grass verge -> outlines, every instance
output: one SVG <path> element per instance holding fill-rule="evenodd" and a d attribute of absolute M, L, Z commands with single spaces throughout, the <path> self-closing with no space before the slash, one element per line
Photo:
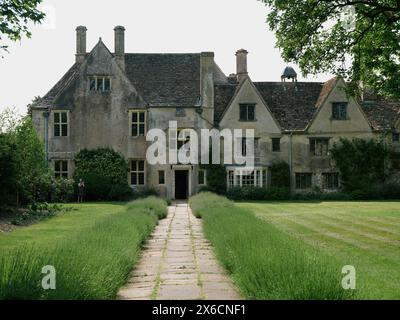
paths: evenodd
<path fill-rule="evenodd" d="M 354 201 L 338 202 L 331 201 L 327 202 L 260 202 L 252 201 L 236 203 L 237 206 L 251 210 L 255 216 L 275 226 L 287 234 L 340 260 L 345 264 L 354 266 L 356 270 L 356 277 L 357 297 L 361 299 L 400 299 L 400 213 L 399 209 L 400 201 L 366 201 L 358 202 Z"/>
<path fill-rule="evenodd" d="M 237 207 L 234 203 L 222 197 L 209 193 L 201 193 L 190 199 L 190 205 L 195 215 L 202 218 L 205 235 L 215 248 L 217 257 L 228 271 L 244 296 L 250 299 L 293 299 L 300 300 L 307 299 L 326 300 L 350 299 L 355 297 L 354 291 L 346 291 L 341 286 L 341 280 L 343 276 L 341 272 L 343 265 L 333 258 L 299 241 L 284 233 L 272 225 L 255 217 L 249 210 Z"/>
<path fill-rule="evenodd" d="M 118 290 L 125 282 L 138 258 L 141 247 L 150 234 L 160 218 L 164 218 L 167 213 L 167 206 L 164 201 L 150 196 L 149 198 L 132 202 L 119 212 L 106 216 L 69 236 L 57 239 L 50 246 L 48 243 L 33 245 L 26 244 L 2 250 L 0 257 L 0 299 L 115 299 Z M 41 284 L 44 276 L 41 272 L 43 267 L 48 265 L 54 266 L 56 273 L 56 290 L 44 290 Z"/>

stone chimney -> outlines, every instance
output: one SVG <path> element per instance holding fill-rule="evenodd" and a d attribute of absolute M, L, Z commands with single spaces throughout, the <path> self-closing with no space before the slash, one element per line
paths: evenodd
<path fill-rule="evenodd" d="M 248 52 L 244 49 L 241 49 L 236 52 L 237 68 L 237 75 L 238 81 L 239 83 L 243 81 L 248 75 L 247 64 L 247 56 Z"/>
<path fill-rule="evenodd" d="M 123 70 L 125 70 L 125 28 L 122 26 L 117 26 L 114 28 L 115 36 L 115 55 L 117 63 L 118 63 Z"/>
<path fill-rule="evenodd" d="M 202 52 L 200 56 L 201 78 L 201 99 L 203 112 L 203 116 L 211 123 L 213 123 L 214 113 L 213 109 L 214 107 L 214 69 L 215 65 L 214 58 L 214 52 Z"/>
<path fill-rule="evenodd" d="M 84 26 L 78 26 L 76 29 L 76 62 L 80 63 L 84 61 L 86 54 L 86 34 L 87 28 Z"/>

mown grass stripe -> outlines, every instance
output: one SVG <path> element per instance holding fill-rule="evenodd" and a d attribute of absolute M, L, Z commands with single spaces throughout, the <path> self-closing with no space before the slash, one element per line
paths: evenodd
<path fill-rule="evenodd" d="M 361 236 L 362 240 L 361 238 L 350 231 L 345 230 L 344 228 L 335 226 L 326 222 L 316 221 L 313 222 L 311 218 L 309 219 L 302 219 L 298 217 L 296 219 L 288 218 L 314 231 L 327 236 L 344 242 L 357 248 L 372 252 L 378 256 L 384 256 L 393 260 L 400 260 L 400 256 L 395 251 L 391 250 L 387 250 L 386 246 L 391 245 L 393 249 L 398 248 L 396 245 L 392 245 L 385 243 L 384 246 L 378 244 L 373 240 L 365 236 Z"/>
<path fill-rule="evenodd" d="M 356 238 L 356 239 L 370 243 L 382 242 L 382 244 L 396 247 L 397 249 L 400 245 L 400 241 L 396 239 L 390 238 L 386 236 L 382 236 L 378 234 L 369 232 L 366 230 L 360 230 L 352 226 L 346 225 L 346 222 L 333 222 L 336 220 L 329 217 L 324 217 L 324 221 L 321 221 L 321 217 L 313 216 L 301 217 L 296 217 L 298 220 L 299 218 L 305 221 L 309 221 L 315 223 L 315 224 L 324 226 L 330 229 L 333 229 L 342 234 L 345 234 Z"/>
<path fill-rule="evenodd" d="M 320 216 L 333 222 L 339 225 L 344 225 L 345 227 L 354 229 L 358 233 L 374 236 L 381 237 L 383 242 L 390 241 L 388 242 L 396 243 L 398 247 L 400 244 L 399 232 L 385 228 L 383 228 L 358 221 L 354 221 L 354 219 L 347 219 L 344 217 L 334 217 L 330 215 L 321 213 Z"/>
<path fill-rule="evenodd" d="M 312 205 L 308 203 L 293 203 L 283 202 L 277 203 L 261 202 L 239 203 L 239 206 L 251 208 L 257 217 L 273 224 L 283 231 L 298 239 L 324 251 L 334 256 L 345 264 L 355 265 L 357 272 L 357 279 L 358 297 L 364 299 L 400 299 L 399 285 L 400 281 L 400 264 L 398 260 L 400 256 L 398 247 L 390 247 L 381 242 L 371 241 L 374 246 L 369 245 L 367 249 L 354 246 L 354 241 L 347 243 L 339 239 L 332 238 L 320 231 L 324 231 L 332 231 L 329 226 L 315 230 L 309 229 L 309 225 L 306 227 L 298 221 L 294 222 L 290 219 L 299 215 L 303 218 L 310 216 L 324 220 L 326 214 L 332 217 L 343 216 L 356 222 L 370 223 L 371 227 L 376 226 L 375 222 L 365 221 L 368 216 L 378 221 L 385 220 L 390 215 L 396 214 L 400 217 L 400 212 L 393 212 L 394 207 L 398 207 L 399 202 L 378 202 L 361 203 L 347 202 L 334 203 L 326 202 L 322 204 L 316 203 Z M 397 220 L 396 216 L 390 220 Z"/>
<path fill-rule="evenodd" d="M 396 238 L 394 239 L 399 239 L 400 229 L 396 230 L 392 228 L 384 227 L 377 225 L 376 224 L 372 225 L 370 223 L 363 221 L 365 220 L 360 221 L 359 218 L 352 217 L 341 215 L 333 216 L 329 214 L 320 213 L 321 216 L 334 220 L 345 223 L 348 223 L 354 226 L 370 230 L 373 232 L 378 232 L 376 233 L 386 235 Z"/>
<path fill-rule="evenodd" d="M 190 204 L 195 215 L 202 217 L 205 235 L 215 248 L 217 257 L 231 275 L 243 294 L 249 299 L 350 299 L 354 297 L 354 292 L 345 291 L 340 285 L 342 263 L 330 256 L 284 233 L 269 223 L 256 218 L 251 211 L 236 206 L 231 202 L 221 197 L 208 193 L 202 193 L 190 199 Z"/>

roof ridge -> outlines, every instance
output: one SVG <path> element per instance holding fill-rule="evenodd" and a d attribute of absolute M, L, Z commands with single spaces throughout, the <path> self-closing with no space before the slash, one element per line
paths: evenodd
<path fill-rule="evenodd" d="M 158 53 L 154 52 L 150 53 L 142 52 L 144 53 L 125 53 L 125 55 L 199 55 L 200 57 L 201 53 L 195 52 L 182 53 L 180 52 L 174 52 Z"/>
<path fill-rule="evenodd" d="M 288 82 L 274 81 L 253 81 L 254 84 L 272 84 L 283 85 L 300 84 L 315 84 L 322 85 L 327 82 L 312 82 L 306 81 Z"/>

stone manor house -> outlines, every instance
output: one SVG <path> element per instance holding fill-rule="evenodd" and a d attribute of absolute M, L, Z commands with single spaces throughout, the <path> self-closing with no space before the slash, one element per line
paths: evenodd
<path fill-rule="evenodd" d="M 76 62 L 53 88 L 41 99 L 31 106 L 33 120 L 39 134 L 44 140 L 49 163 L 53 167 L 56 176 L 72 177 L 74 170 L 74 156 L 83 148 L 109 147 L 121 153 L 129 163 L 130 172 L 127 177 L 130 185 L 135 188 L 150 187 L 157 189 L 162 195 L 172 198 L 185 198 L 207 184 L 206 172 L 197 165 L 149 165 L 146 161 L 146 132 L 153 128 L 168 130 L 169 120 L 177 121 L 178 130 L 210 128 L 255 129 L 255 171 L 243 173 L 240 166 L 226 166 L 228 186 L 269 186 L 269 167 L 276 161 L 283 160 L 290 165 L 293 191 L 305 191 L 317 186 L 324 190 L 334 190 L 340 188 L 340 175 L 329 158 L 329 147 L 340 138 L 384 138 L 396 148 L 400 148 L 399 136 L 400 128 L 400 104 L 369 97 L 359 100 L 348 97 L 344 90 L 346 84 L 341 78 L 334 78 L 325 83 L 307 82 L 298 82 L 295 71 L 289 66 L 277 82 L 253 82 L 247 74 L 247 50 L 236 51 L 237 73 L 227 77 L 216 64 L 213 52 L 170 54 L 125 53 L 125 28 L 120 26 L 115 27 L 115 49 L 112 53 L 100 39 L 90 53 L 86 49 L 86 28 L 81 26 L 77 28 Z"/>

